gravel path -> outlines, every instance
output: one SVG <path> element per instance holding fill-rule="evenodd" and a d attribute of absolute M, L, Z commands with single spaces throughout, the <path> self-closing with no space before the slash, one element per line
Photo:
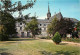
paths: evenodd
<path fill-rule="evenodd" d="M 80 47 L 80 43 L 71 42 L 63 41 L 59 44 L 65 45 L 66 44 L 67 45 L 78 46 Z M 50 42 L 54 42 L 52 40 L 40 39 L 41 41 Z"/>
<path fill-rule="evenodd" d="M 79 46 L 80 48 L 80 43 L 70 42 L 63 41 L 60 43 L 67 43 L 68 45 L 72 45 Z"/>

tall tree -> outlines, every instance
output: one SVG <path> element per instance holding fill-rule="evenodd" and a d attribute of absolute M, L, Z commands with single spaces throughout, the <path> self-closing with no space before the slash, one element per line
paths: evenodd
<path fill-rule="evenodd" d="M 38 32 L 38 24 L 37 19 L 33 18 L 29 23 L 26 23 L 25 31 L 26 29 L 26 31 L 30 31 L 32 33 L 32 37 L 36 37 L 35 36 Z"/>
<path fill-rule="evenodd" d="M 11 0 L 2 0 L 0 1 L 1 4 L 0 4 L 0 11 L 3 11 L 8 13 L 13 14 L 14 12 L 19 11 L 19 14 L 21 14 L 19 15 L 19 19 L 16 20 L 18 20 L 21 21 L 22 20 L 21 18 L 23 17 L 21 17 L 22 16 L 22 12 L 23 10 L 33 7 L 34 3 L 36 2 L 36 0 L 27 0 L 27 1 L 25 5 L 22 5 L 21 1 L 16 2 L 13 5 Z M 27 16 L 26 16 L 27 17 Z M 27 19 L 27 18 L 26 19 Z"/>
<path fill-rule="evenodd" d="M 73 24 L 74 24 L 70 19 L 66 19 L 66 20 L 62 18 L 60 21 L 58 21 L 54 31 L 53 30 L 53 35 L 58 31 L 61 35 L 65 35 L 67 33 L 72 33 L 73 28 Z"/>
<path fill-rule="evenodd" d="M 6 29 L 6 33 L 4 34 L 8 35 L 8 36 L 16 33 L 15 25 L 15 21 L 14 17 L 10 14 L 6 12 L 3 11 L 3 13 L 1 10 L 0 14 L 1 12 L 0 18 L 1 16 L 0 21 L 0 25 L 3 25 Z"/>
<path fill-rule="evenodd" d="M 1 0 L 0 3 L 0 25 L 3 25 L 6 29 L 6 33 L 5 31 L 6 36 L 10 36 L 15 33 L 16 33 L 15 24 L 15 20 L 13 16 L 12 15 L 13 12 L 19 11 L 20 15 L 21 13 L 21 11 L 25 9 L 31 8 L 34 4 L 36 0 L 27 0 L 27 3 L 24 5 L 21 4 L 21 1 L 18 1 L 18 4 L 16 1 L 13 5 L 11 0 Z"/>
<path fill-rule="evenodd" d="M 58 20 L 56 17 L 56 15 L 51 22 L 47 27 L 48 28 L 47 31 L 49 35 L 50 33 L 50 36 L 53 35 L 53 31 L 54 31 L 57 24 Z"/>
<path fill-rule="evenodd" d="M 80 20 L 77 24 L 77 30 L 80 31 Z"/>

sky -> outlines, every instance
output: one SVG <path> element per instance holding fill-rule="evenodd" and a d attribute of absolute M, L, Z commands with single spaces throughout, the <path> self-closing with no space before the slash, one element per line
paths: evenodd
<path fill-rule="evenodd" d="M 56 14 L 60 12 L 62 13 L 63 17 L 67 17 L 74 18 L 78 20 L 80 20 L 80 0 L 37 0 L 34 6 L 32 7 L 34 8 L 30 8 L 23 11 L 22 14 L 25 15 L 29 13 L 31 13 L 30 16 L 34 16 L 36 12 L 36 16 L 38 16 L 37 20 L 38 19 L 45 19 L 47 17 L 48 7 L 48 3 L 49 1 L 49 5 L 51 14 L 52 17 L 56 12 Z M 13 3 L 19 1 L 21 1 L 22 5 L 26 4 L 27 2 L 27 0 L 12 0 Z M 18 17 L 18 12 L 15 12 L 13 15 L 13 16 Z"/>

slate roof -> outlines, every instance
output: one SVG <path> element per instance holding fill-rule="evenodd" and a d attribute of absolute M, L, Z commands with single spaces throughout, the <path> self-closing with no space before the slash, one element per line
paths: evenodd
<path fill-rule="evenodd" d="M 53 18 L 55 18 L 55 16 L 60 20 L 62 18 L 66 19 L 67 21 L 69 18 L 67 17 L 63 17 L 61 13 L 61 12 L 58 13 L 50 17 L 48 21 L 48 19 L 37 19 L 38 21 L 38 23 L 50 23 Z M 76 23 L 78 22 L 78 20 L 73 18 L 72 18 L 69 19 L 71 20 Z M 33 19 L 29 18 L 31 19 L 26 20 L 26 22 L 29 22 Z"/>
<path fill-rule="evenodd" d="M 62 16 L 61 12 L 60 12 L 54 15 L 49 19 L 51 19 L 55 18 L 56 15 L 56 18 L 60 19 L 59 20 L 64 17 Z"/>

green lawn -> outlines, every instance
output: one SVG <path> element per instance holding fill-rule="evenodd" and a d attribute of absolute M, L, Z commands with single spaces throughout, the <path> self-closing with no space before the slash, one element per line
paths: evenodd
<path fill-rule="evenodd" d="M 38 40 L 36 39 L 37 40 L 33 39 L 13 39 L 16 41 L 6 41 L 0 42 L 0 54 L 5 55 L 80 55 L 80 47 L 76 46 L 68 45 L 64 43 L 62 43 L 59 45 L 54 44 L 54 43 L 39 39 Z"/>
<path fill-rule="evenodd" d="M 80 38 L 76 39 L 77 38 L 69 38 L 65 39 L 61 39 L 64 41 L 73 42 L 80 43 Z"/>

